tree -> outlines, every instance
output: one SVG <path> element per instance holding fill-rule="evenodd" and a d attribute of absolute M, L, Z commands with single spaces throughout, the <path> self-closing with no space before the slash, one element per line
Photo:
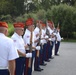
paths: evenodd
<path fill-rule="evenodd" d="M 59 21 L 60 25 L 61 31 L 62 32 L 62 36 L 69 38 L 68 37 L 70 38 L 72 35 L 72 33 L 76 31 L 75 28 L 76 30 L 76 24 L 75 26 L 76 22 L 76 16 L 75 18 L 76 13 L 76 9 L 75 8 L 70 6 L 69 8 L 69 6 L 64 4 L 65 5 L 62 4 L 58 6 L 52 6 L 51 10 L 48 10 L 47 15 L 46 13 L 47 20 L 48 18 L 53 21 L 54 21 L 56 27 Z M 49 17 L 49 15 L 50 15 L 50 16 Z M 70 37 L 70 35 L 71 35 L 71 36 Z"/>
<path fill-rule="evenodd" d="M 14 4 L 13 4 L 15 7 L 13 14 L 18 15 L 23 14 L 25 9 L 24 6 L 24 0 L 13 0 Z"/>
<path fill-rule="evenodd" d="M 0 14 L 3 14 L 1 15 L 6 14 L 10 14 L 12 10 L 13 6 L 10 2 L 9 0 L 1 0 L 0 3 Z"/>
<path fill-rule="evenodd" d="M 74 6 L 76 2 L 76 0 L 63 0 L 62 3 L 65 3 L 69 5 Z"/>
<path fill-rule="evenodd" d="M 15 14 L 15 16 L 18 15 L 25 13 L 24 12 L 24 0 L 0 0 L 0 14 L 3 15 L 4 14 L 5 15 L 10 14 L 14 16 Z"/>

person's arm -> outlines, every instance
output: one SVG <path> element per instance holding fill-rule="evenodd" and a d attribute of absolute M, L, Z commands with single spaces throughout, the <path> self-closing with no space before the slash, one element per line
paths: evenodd
<path fill-rule="evenodd" d="M 23 46 L 25 47 L 25 49 L 30 47 L 27 45 Z"/>
<path fill-rule="evenodd" d="M 15 60 L 10 60 L 9 63 L 9 69 L 10 75 L 15 75 Z"/>
<path fill-rule="evenodd" d="M 26 54 L 21 52 L 20 52 L 18 49 L 17 51 L 19 55 L 20 56 L 24 56 L 25 58 Z"/>

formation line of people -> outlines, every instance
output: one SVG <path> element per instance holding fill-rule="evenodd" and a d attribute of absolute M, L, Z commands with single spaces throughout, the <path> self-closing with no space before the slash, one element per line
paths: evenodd
<path fill-rule="evenodd" d="M 32 18 L 28 18 L 25 22 L 25 23 L 20 22 L 16 22 L 13 24 L 14 30 L 14 32 L 10 39 L 7 35 L 8 35 L 8 24 L 5 22 L 0 21 L 0 75 L 32 75 L 33 70 L 34 71 L 36 71 L 40 72 L 44 70 L 45 69 L 41 68 L 41 66 L 45 66 L 48 64 L 45 62 L 50 62 L 51 59 L 54 59 L 53 52 L 53 50 L 52 52 L 54 46 L 55 46 L 54 50 L 54 54 L 55 56 L 59 56 L 59 48 L 61 40 L 62 39 L 60 35 L 60 29 L 58 25 L 55 29 L 54 23 L 51 21 L 47 21 L 47 23 L 46 25 L 43 21 L 39 20 L 36 21 L 36 25 L 34 25 L 34 19 Z M 25 26 L 26 28 L 24 31 Z"/>

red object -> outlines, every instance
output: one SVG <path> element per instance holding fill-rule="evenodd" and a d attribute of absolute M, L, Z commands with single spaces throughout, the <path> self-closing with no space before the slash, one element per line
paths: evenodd
<path fill-rule="evenodd" d="M 30 18 L 26 20 L 25 24 L 26 26 L 30 26 L 33 25 L 33 20 L 34 19 Z"/>
<path fill-rule="evenodd" d="M 14 28 L 21 27 L 19 28 L 24 28 L 24 23 L 20 22 L 12 24 L 14 25 Z"/>
<path fill-rule="evenodd" d="M 45 27 L 47 25 L 43 23 L 42 22 L 42 27 Z"/>
<path fill-rule="evenodd" d="M 8 24 L 5 22 L 0 22 L 0 27 L 3 27 L 8 28 Z"/>

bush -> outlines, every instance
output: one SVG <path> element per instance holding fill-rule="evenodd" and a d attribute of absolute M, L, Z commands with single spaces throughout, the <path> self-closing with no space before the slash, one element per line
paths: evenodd
<path fill-rule="evenodd" d="M 1 15 L 0 20 L 3 21 L 9 22 L 13 22 L 13 17 L 12 19 L 11 15 L 7 14 L 9 15 Z"/>
<path fill-rule="evenodd" d="M 48 19 L 53 20 L 53 21 L 55 24 L 56 27 L 58 23 L 60 24 L 61 32 L 62 35 L 68 38 L 69 37 L 70 38 L 70 34 L 72 34 L 71 36 L 73 36 L 72 32 L 73 33 L 74 32 L 76 32 L 76 24 L 75 26 L 76 22 L 76 16 L 75 18 L 76 14 L 76 8 L 75 8 L 71 6 L 69 6 L 65 4 L 61 4 L 57 6 L 52 6 L 51 10 L 48 10 L 46 16 Z"/>
<path fill-rule="evenodd" d="M 46 16 L 46 11 L 42 9 L 43 10 L 39 10 L 36 14 L 38 19 L 42 20 L 43 22 L 45 20 Z"/>
<path fill-rule="evenodd" d="M 8 23 L 9 28 L 8 29 L 8 36 L 10 37 L 14 32 L 14 28 L 12 23 Z"/>
<path fill-rule="evenodd" d="M 31 13 L 27 14 L 25 12 L 25 14 L 20 16 L 15 19 L 16 22 L 24 22 L 24 24 L 28 17 L 29 19 L 30 17 L 36 20 L 37 18 L 36 14 L 35 13 Z"/>

